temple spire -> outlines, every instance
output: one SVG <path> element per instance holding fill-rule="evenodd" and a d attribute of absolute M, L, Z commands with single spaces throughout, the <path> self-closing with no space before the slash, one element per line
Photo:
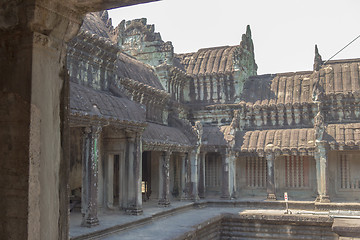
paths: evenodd
<path fill-rule="evenodd" d="M 313 70 L 316 71 L 320 70 L 321 67 L 323 63 L 321 55 L 319 53 L 317 45 L 315 43 L 315 54 L 314 61 Z"/>

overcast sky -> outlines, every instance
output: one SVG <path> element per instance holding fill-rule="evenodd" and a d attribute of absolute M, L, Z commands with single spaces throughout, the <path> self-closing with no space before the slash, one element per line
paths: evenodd
<path fill-rule="evenodd" d="M 176 53 L 194 52 L 201 48 L 239 44 L 247 25 L 251 26 L 252 36 L 254 43 L 256 61 L 258 65 L 258 74 L 312 70 L 314 54 L 314 45 L 318 44 L 320 54 L 325 61 L 360 34 L 360 0 L 251 0 L 246 1 L 240 0 L 163 0 L 163 1 L 144 4 L 112 10 L 110 12 L 114 27 L 123 19 L 128 20 L 145 17 L 149 24 L 155 24 L 155 31 L 160 32 L 163 40 L 172 42 Z M 333 59 L 360 58 L 360 39 L 359 39 Z"/>

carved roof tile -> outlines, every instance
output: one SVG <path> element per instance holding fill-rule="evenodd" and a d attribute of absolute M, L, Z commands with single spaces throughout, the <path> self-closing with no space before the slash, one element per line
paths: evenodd
<path fill-rule="evenodd" d="M 240 99 L 250 105 L 256 103 L 262 105 L 274 105 L 281 104 L 283 105 L 299 103 L 312 103 L 311 95 L 312 87 L 312 83 L 310 78 L 312 72 L 301 72 L 297 73 L 273 74 L 259 75 L 250 77 L 245 83 L 243 93 Z"/>
<path fill-rule="evenodd" d="M 240 46 L 238 45 L 236 46 L 227 46 L 211 48 L 207 48 L 201 49 L 196 52 L 183 54 L 176 54 L 176 56 L 184 67 L 187 73 L 188 74 L 193 75 L 223 73 L 231 72 L 234 71 L 233 61 L 235 49 Z"/>
<path fill-rule="evenodd" d="M 254 131 L 240 131 L 236 133 L 235 140 L 236 138 L 235 149 L 241 152 L 256 153 L 262 155 L 265 151 L 269 150 L 274 151 L 279 151 L 285 153 L 293 152 L 305 150 L 311 153 L 315 147 L 314 136 L 314 128 L 304 128 L 302 129 L 285 129 Z"/>

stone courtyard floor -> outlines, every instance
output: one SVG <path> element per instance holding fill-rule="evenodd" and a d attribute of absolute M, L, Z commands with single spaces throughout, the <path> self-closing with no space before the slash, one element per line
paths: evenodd
<path fill-rule="evenodd" d="M 197 225 L 204 223 L 221 215 L 226 213 L 235 214 L 274 215 L 283 215 L 285 211 L 285 205 L 284 201 L 275 201 L 271 202 L 260 200 L 259 201 L 249 200 L 238 201 L 226 200 L 222 201 L 217 199 L 213 200 L 200 201 L 196 203 L 176 201 L 172 202 L 170 206 L 165 208 L 159 207 L 155 201 L 145 202 L 143 205 L 144 215 L 136 216 L 127 215 L 121 211 L 112 211 L 108 210 L 99 213 L 98 216 L 100 223 L 98 226 L 90 228 L 80 227 L 81 219 L 81 214 L 77 212 L 70 213 L 70 240 L 89 239 L 103 239 L 112 240 L 119 239 L 130 240 L 139 239 L 144 240 L 157 239 L 161 240 L 170 239 L 175 239 L 187 233 L 195 230 Z M 313 201 L 303 201 L 301 202 L 288 202 L 293 215 L 302 215 L 306 214 L 313 215 L 329 215 L 333 214 L 354 217 L 360 216 L 360 203 L 350 203 L 343 207 L 339 210 L 340 205 L 334 203 L 322 205 L 315 210 Z M 356 220 L 360 225 L 360 220 Z M 351 211 L 346 210 L 351 209 Z"/>

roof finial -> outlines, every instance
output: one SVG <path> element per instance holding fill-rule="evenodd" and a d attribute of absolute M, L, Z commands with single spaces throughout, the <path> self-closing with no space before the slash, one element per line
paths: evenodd
<path fill-rule="evenodd" d="M 315 46 L 315 54 L 314 61 L 313 70 L 315 71 L 319 71 L 323 63 L 321 55 L 319 53 L 318 48 L 316 43 Z"/>
<path fill-rule="evenodd" d="M 246 32 L 246 36 L 251 37 L 251 30 L 250 25 L 247 25 Z"/>

